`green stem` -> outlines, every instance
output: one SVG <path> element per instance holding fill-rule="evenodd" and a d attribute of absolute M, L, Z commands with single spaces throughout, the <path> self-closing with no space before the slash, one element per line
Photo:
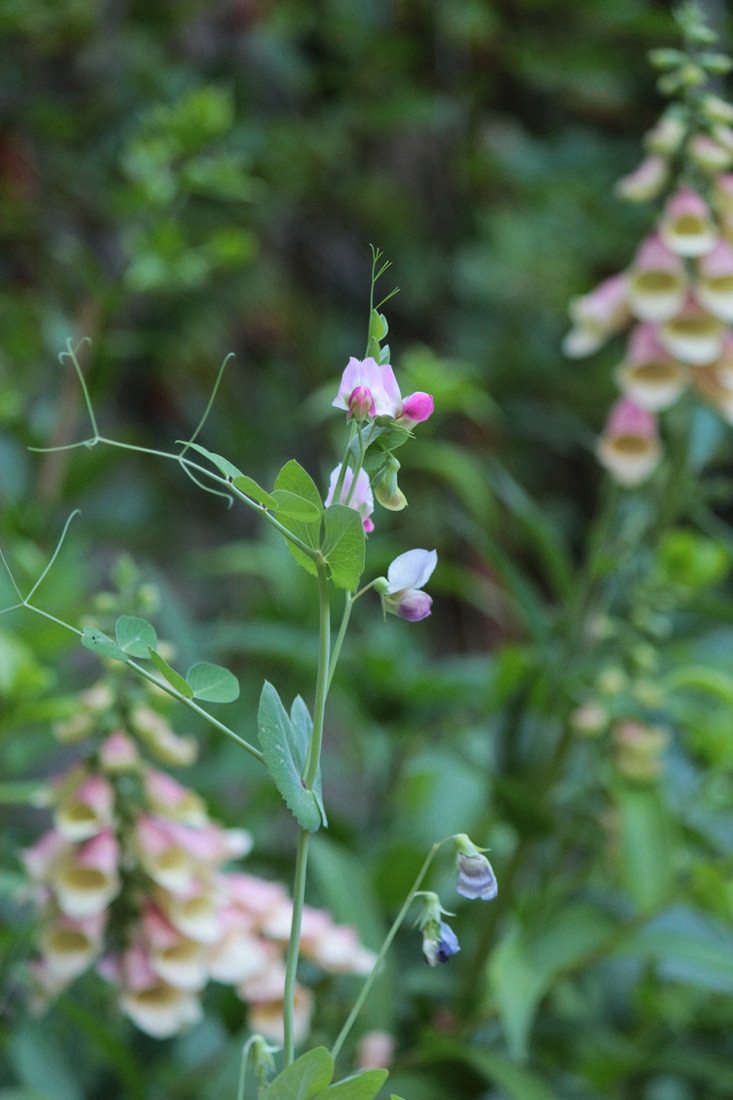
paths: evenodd
<path fill-rule="evenodd" d="M 428 871 L 437 852 L 451 837 L 447 837 L 432 846 L 425 859 L 396 918 L 387 934 L 370 973 L 367 977 L 357 998 L 345 1022 L 334 1043 L 331 1051 L 332 1057 L 336 1059 L 369 994 L 386 955 Z"/>
<path fill-rule="evenodd" d="M 330 648 L 330 608 L 328 582 L 325 562 L 320 557 L 317 566 L 319 601 L 319 649 L 313 720 L 313 730 L 303 777 L 305 787 L 312 788 L 320 762 L 326 704 L 331 671 Z M 296 857 L 293 893 L 293 905 L 290 935 L 287 952 L 284 997 L 284 1044 L 285 1064 L 290 1065 L 294 1059 L 294 996 L 299 954 L 302 913 L 304 903 L 310 833 L 300 828 Z"/>
<path fill-rule="evenodd" d="M 290 936 L 287 953 L 283 1011 L 284 1019 L 284 1044 L 285 1066 L 290 1065 L 294 1060 L 294 1019 L 295 1007 L 294 1003 L 295 985 L 299 954 L 301 924 L 305 893 L 308 852 L 311 834 L 300 828 L 296 856 L 293 895 L 293 906 Z"/>
<path fill-rule="evenodd" d="M 345 598 L 344 610 L 338 632 L 332 649 L 329 668 L 327 687 L 329 690 L 333 678 L 350 620 L 353 604 L 356 597 L 347 591 Z"/>
<path fill-rule="evenodd" d="M 357 423 L 352 418 L 349 433 L 340 466 L 337 480 L 334 491 L 333 500 L 334 503 L 340 503 L 340 499 L 349 462 L 351 446 L 358 427 Z"/>

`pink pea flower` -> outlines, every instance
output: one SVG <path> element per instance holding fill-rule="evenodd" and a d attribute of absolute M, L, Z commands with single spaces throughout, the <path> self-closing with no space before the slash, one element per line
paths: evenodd
<path fill-rule="evenodd" d="M 654 415 L 625 396 L 612 407 L 607 424 L 597 446 L 597 457 L 601 463 L 618 482 L 627 487 L 637 485 L 649 477 L 659 461 L 661 449 L 656 430 L 656 423 Z"/>
<path fill-rule="evenodd" d="M 408 426 L 426 421 L 434 413 L 434 400 L 431 394 L 421 391 L 417 391 L 404 399 L 398 421 Z"/>
<path fill-rule="evenodd" d="M 431 614 L 432 598 L 422 590 L 437 565 L 437 552 L 417 548 L 406 552 L 393 560 L 388 569 L 387 578 L 387 587 L 383 597 L 384 605 L 386 610 L 410 622 L 420 621 Z"/>
<path fill-rule="evenodd" d="M 360 470 L 352 494 L 352 486 L 354 482 L 353 470 L 349 466 L 345 472 L 342 488 L 339 497 L 339 503 L 346 504 L 360 513 L 365 533 L 369 533 L 374 530 L 374 524 L 370 517 L 374 510 L 374 501 L 369 476 L 364 469 Z M 329 488 L 325 503 L 326 508 L 333 503 L 341 466 L 337 466 L 331 473 L 329 481 Z"/>
<path fill-rule="evenodd" d="M 343 373 L 336 398 L 332 402 L 333 406 L 344 410 L 353 415 L 351 403 L 356 391 L 358 402 L 368 402 L 368 415 L 396 417 L 399 413 L 401 402 L 401 394 L 391 366 L 387 364 L 378 364 L 371 356 L 361 361 L 351 356 Z"/>

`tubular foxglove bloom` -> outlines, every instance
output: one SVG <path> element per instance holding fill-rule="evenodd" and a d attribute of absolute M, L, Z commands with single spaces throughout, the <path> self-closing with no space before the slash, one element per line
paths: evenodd
<path fill-rule="evenodd" d="M 723 130 L 716 129 L 717 133 L 723 140 L 715 140 L 706 134 L 699 134 L 692 138 L 689 144 L 689 153 L 692 160 L 702 171 L 712 175 L 722 172 L 729 168 L 733 159 L 733 154 L 725 144 L 730 140 Z"/>
<path fill-rule="evenodd" d="M 490 863 L 481 850 L 470 839 L 466 834 L 458 834 L 454 839 L 456 846 L 457 892 L 468 899 L 491 900 L 497 896 L 498 888 L 496 877 Z"/>
<path fill-rule="evenodd" d="M 432 598 L 422 590 L 436 567 L 438 558 L 436 550 L 413 549 L 402 554 L 393 560 L 388 569 L 387 584 L 382 596 L 384 609 L 410 622 L 420 621 L 430 615 L 432 606 Z"/>
<path fill-rule="evenodd" d="M 685 366 L 671 357 L 658 341 L 654 326 L 647 323 L 635 327 L 631 334 L 627 356 L 617 371 L 617 381 L 623 392 L 640 406 L 651 411 L 657 411 L 667 408 L 677 400 L 687 385 L 689 372 Z"/>
<path fill-rule="evenodd" d="M 679 314 L 659 326 L 658 333 L 660 342 L 672 356 L 690 365 L 699 366 L 711 363 L 718 359 L 722 350 L 724 334 L 724 325 L 720 320 L 700 307 L 691 297 Z"/>
<path fill-rule="evenodd" d="M 338 503 L 346 504 L 361 514 L 364 531 L 368 534 L 374 530 L 374 524 L 370 517 L 374 510 L 374 500 L 369 477 L 365 469 L 360 470 L 354 486 L 354 474 L 351 468 L 347 467 L 344 475 Z M 341 466 L 337 466 L 331 473 L 329 481 L 329 489 L 325 502 L 326 508 L 334 503 L 336 488 L 341 471 Z"/>
<path fill-rule="evenodd" d="M 724 322 L 733 323 L 733 248 L 726 240 L 721 239 L 712 251 L 700 259 L 698 266 L 699 277 L 695 289 L 695 295 L 700 304 L 712 314 Z"/>
<path fill-rule="evenodd" d="M 669 249 L 680 256 L 689 257 L 698 257 L 711 251 L 718 239 L 718 234 L 712 221 L 707 203 L 696 192 L 689 188 L 682 188 L 667 201 L 660 225 L 662 239 Z"/>
<path fill-rule="evenodd" d="M 615 187 L 616 193 L 621 197 L 633 202 L 643 202 L 655 198 L 660 192 L 667 181 L 669 174 L 669 166 L 667 161 L 663 156 L 653 155 L 644 159 L 634 171 L 618 180 Z"/>
<path fill-rule="evenodd" d="M 627 322 L 629 315 L 627 301 L 627 281 L 625 273 L 620 273 L 605 280 L 590 292 L 572 301 L 569 310 L 573 327 L 564 339 L 563 348 L 566 355 L 572 358 L 581 358 L 597 351 L 607 339 Z"/>
<path fill-rule="evenodd" d="M 686 125 L 676 110 L 670 109 L 664 113 L 652 129 L 647 132 L 644 138 L 644 143 L 649 152 L 663 156 L 669 156 L 677 152 L 680 147 L 685 136 Z"/>
<path fill-rule="evenodd" d="M 598 443 L 596 453 L 600 462 L 618 482 L 627 487 L 636 486 L 650 476 L 659 461 L 661 450 L 656 430 L 656 422 L 653 414 L 642 408 L 629 398 L 623 397 L 612 407 L 605 430 Z"/>
<path fill-rule="evenodd" d="M 628 284 L 628 303 L 633 314 L 641 320 L 660 322 L 675 316 L 685 302 L 688 286 L 683 261 L 666 246 L 656 233 L 642 241 L 629 273 Z"/>

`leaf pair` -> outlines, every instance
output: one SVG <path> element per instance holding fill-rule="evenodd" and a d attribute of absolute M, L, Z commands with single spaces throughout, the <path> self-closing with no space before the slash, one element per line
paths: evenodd
<path fill-rule="evenodd" d="M 190 667 L 184 679 L 157 651 L 158 640 L 155 628 L 148 621 L 140 617 L 123 615 L 115 621 L 115 641 L 95 628 L 84 628 L 81 637 L 81 644 L 101 657 L 127 662 L 130 658 L 149 659 L 172 687 L 186 698 L 217 703 L 233 702 L 238 698 L 240 689 L 237 678 L 226 668 L 209 662 L 197 662 Z"/>
<path fill-rule="evenodd" d="M 257 722 L 259 739 L 267 768 L 280 794 L 302 828 L 312 832 L 317 831 L 321 825 L 328 826 L 322 798 L 320 766 L 312 789 L 306 788 L 302 777 L 304 772 L 313 730 L 313 724 L 307 706 L 300 696 L 295 696 L 289 716 L 274 686 L 266 681 L 263 686 L 259 702 Z"/>
<path fill-rule="evenodd" d="M 263 1100 L 373 1100 L 389 1074 L 386 1069 L 374 1069 L 362 1071 L 333 1084 L 334 1061 L 327 1048 L 317 1047 L 301 1056 L 274 1079 L 264 1092 Z"/>

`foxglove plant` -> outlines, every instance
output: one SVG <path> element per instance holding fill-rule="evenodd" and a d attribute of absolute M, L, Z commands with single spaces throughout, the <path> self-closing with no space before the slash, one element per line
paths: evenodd
<path fill-rule="evenodd" d="M 368 994 L 379 968 L 440 848 L 453 841 L 458 859 L 458 890 L 467 897 L 490 899 L 497 891 L 486 857 L 462 834 L 434 843 L 375 960 L 350 929 L 334 926 L 327 915 L 304 906 L 311 835 L 328 824 L 320 772 L 327 698 L 355 603 L 373 588 L 380 595 L 383 609 L 413 623 L 431 614 L 432 599 L 424 590 L 437 564 L 436 550 L 414 549 L 397 556 L 384 576 L 362 583 L 367 537 L 374 529 L 375 504 L 400 512 L 408 503 L 396 480 L 400 465 L 394 454 L 433 413 L 433 397 L 420 391 L 403 398 L 390 361 L 384 305 L 396 290 L 374 305 L 375 286 L 390 264 L 373 248 L 368 334 L 364 360 L 349 359 L 332 404 L 345 413 L 347 436 L 343 453 L 331 475 L 325 502 L 316 483 L 294 458 L 285 463 L 268 491 L 229 460 L 197 443 L 229 357 L 224 360 L 201 423 L 177 451 L 149 450 L 102 435 L 72 342 L 62 355 L 77 371 L 93 435 L 61 449 L 103 446 L 147 453 L 176 463 L 199 488 L 252 509 L 281 535 L 296 563 L 314 579 L 318 595 L 319 642 L 312 712 L 299 695 L 287 709 L 272 683 L 263 684 L 257 715 L 258 747 L 201 705 L 233 702 L 240 692 L 236 677 L 225 668 L 200 660 L 184 675 L 174 668 L 151 623 L 139 616 L 120 615 L 110 636 L 96 627 L 77 628 L 37 605 L 35 595 L 56 559 L 71 518 L 46 569 L 24 597 L 3 556 L 18 601 L 4 611 L 27 609 L 73 631 L 87 649 L 136 673 L 158 693 L 166 693 L 233 740 L 265 767 L 299 827 L 291 903 L 277 884 L 263 884 L 224 865 L 247 850 L 247 833 L 222 829 L 209 820 L 201 800 L 169 776 L 144 764 L 131 731 L 165 764 L 189 764 L 194 745 L 176 734 L 151 703 L 138 702 L 91 756 L 50 794 L 57 824 L 26 857 L 27 869 L 37 882 L 51 931 L 42 942 L 40 976 L 50 994 L 95 960 L 118 989 L 122 1010 L 150 1034 L 172 1034 L 198 1016 L 198 994 L 208 978 L 234 984 L 250 1005 L 250 1019 L 264 1038 L 282 1036 L 285 1068 L 273 1086 L 277 1096 L 294 1095 L 305 1076 L 317 1071 L 325 1089 L 334 1073 L 334 1063 Z M 295 1046 L 307 1028 L 309 994 L 296 983 L 300 954 L 335 972 L 370 972 L 330 1052 L 318 1047 L 294 1062 Z M 107 950 L 105 928 L 116 898 L 126 894 L 131 874 L 141 881 L 135 917 L 120 946 Z M 259 1095 L 271 1095 L 265 1083 L 273 1068 L 272 1052 L 263 1039 L 246 1044 L 240 1093 L 243 1097 L 247 1063 L 253 1060 Z M 440 920 L 431 922 L 429 961 L 445 961 L 459 949 L 454 933 Z M 374 1097 L 387 1073 L 365 1069 L 354 1097 Z M 121 780 L 136 776 L 135 810 L 123 809 Z M 340 626 L 332 640 L 332 600 L 336 592 L 344 593 Z M 74 717 L 72 735 L 90 733 L 89 720 L 82 711 Z M 58 943 L 72 939 L 77 946 L 63 964 Z M 283 965 L 277 946 L 287 944 Z"/>
<path fill-rule="evenodd" d="M 598 287 L 570 303 L 571 329 L 564 341 L 565 354 L 576 359 L 593 354 L 610 338 L 631 326 L 626 353 L 614 374 L 623 397 L 613 408 L 597 447 L 597 458 L 615 480 L 630 488 L 650 478 L 663 453 L 656 427 L 656 414 L 669 409 L 689 388 L 733 424 L 733 171 L 733 105 L 709 91 L 710 78 L 731 69 L 731 59 L 710 49 L 716 38 L 693 3 L 687 3 L 675 13 L 684 39 L 683 48 L 651 51 L 651 62 L 664 72 L 659 81 L 660 92 L 676 97 L 644 140 L 649 154 L 632 173 L 618 182 L 616 192 L 621 198 L 636 203 L 665 198 L 654 224 L 627 269 L 604 280 Z"/>

